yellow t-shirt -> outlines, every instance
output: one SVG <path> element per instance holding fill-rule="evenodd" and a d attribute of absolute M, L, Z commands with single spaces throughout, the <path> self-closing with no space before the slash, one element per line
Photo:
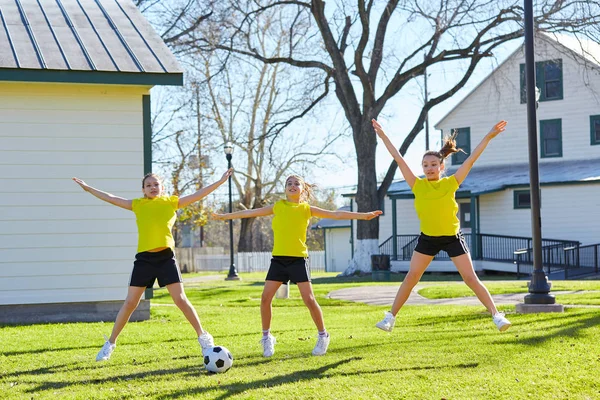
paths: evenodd
<path fill-rule="evenodd" d="M 132 201 L 132 209 L 136 216 L 136 221 L 138 229 L 138 252 L 142 252 L 153 249 L 163 247 L 168 247 L 173 249 L 175 245 L 173 236 L 171 231 L 176 219 L 176 211 L 178 207 L 179 200 L 178 196 L 160 196 L 153 199 L 143 198 L 137 198 Z"/>
<path fill-rule="evenodd" d="M 308 252 L 306 244 L 306 237 L 309 221 L 311 217 L 310 206 L 307 202 L 295 203 L 284 200 L 280 200 L 275 203 L 273 209 L 274 217 L 272 221 L 272 227 L 274 235 L 274 239 L 273 256 L 281 256 L 308 257 Z"/>
<path fill-rule="evenodd" d="M 457 181 L 454 175 L 448 177 L 444 177 L 437 181 L 429 181 L 425 178 L 417 178 L 413 186 L 412 191 L 415 196 L 415 200 L 414 204 L 420 223 L 421 232 L 430 236 L 453 236 L 459 233 L 460 227 L 460 223 L 457 216 L 458 210 L 458 205 L 455 199 L 455 193 L 459 186 Z"/>

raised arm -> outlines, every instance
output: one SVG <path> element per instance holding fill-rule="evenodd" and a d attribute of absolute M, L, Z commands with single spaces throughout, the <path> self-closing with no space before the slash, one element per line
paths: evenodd
<path fill-rule="evenodd" d="M 212 218 L 216 220 L 228 220 L 242 218 L 249 218 L 265 216 L 272 215 L 273 213 L 273 205 L 256 209 L 251 209 L 229 213 L 222 214 L 214 213 L 212 214 Z"/>
<path fill-rule="evenodd" d="M 374 119 L 372 119 L 372 124 L 376 134 L 380 137 L 387 149 L 390 153 L 396 162 L 404 178 L 408 185 L 412 188 L 416 180 L 416 177 L 411 170 L 399 152 L 396 148 L 392 143 L 383 130 L 381 125 Z"/>
<path fill-rule="evenodd" d="M 464 181 L 476 161 L 485 149 L 491 140 L 495 137 L 500 133 L 504 131 L 507 124 L 507 121 L 502 120 L 493 126 L 489 133 L 487 134 L 469 156 L 458 169 L 454 175 L 459 185 Z"/>
<path fill-rule="evenodd" d="M 384 213 L 380 210 L 373 211 L 371 212 L 364 212 L 336 211 L 331 211 L 319 208 L 320 207 L 311 206 L 310 208 L 312 216 L 319 218 L 327 218 L 339 220 L 353 219 L 364 220 L 369 220 L 373 219 Z"/>
<path fill-rule="evenodd" d="M 184 196 L 179 199 L 178 207 L 183 208 L 195 202 L 200 200 L 205 197 L 216 189 L 225 182 L 233 174 L 233 169 L 228 169 L 218 181 L 206 187 L 200 189 L 194 193 L 190 195 Z"/>
<path fill-rule="evenodd" d="M 82 180 L 78 178 L 74 177 L 73 180 L 75 182 L 85 191 L 104 201 L 114 205 L 128 210 L 132 210 L 132 200 L 125 199 L 100 190 L 94 188 L 88 185 Z"/>

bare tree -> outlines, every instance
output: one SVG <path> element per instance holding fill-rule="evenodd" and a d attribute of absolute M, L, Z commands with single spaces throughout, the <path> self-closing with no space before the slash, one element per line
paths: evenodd
<path fill-rule="evenodd" d="M 336 98 L 343 110 L 354 139 L 358 169 L 358 186 L 356 197 L 359 211 L 369 211 L 378 208 L 388 189 L 396 170 L 395 164 L 391 164 L 381 185 L 377 187 L 375 161 L 376 139 L 370 120 L 379 116 L 392 98 L 410 86 L 411 82 L 422 76 L 427 68 L 437 65 L 458 65 L 464 72 L 424 104 L 420 113 L 409 121 L 412 127 L 399 149 L 403 155 L 422 128 L 429 110 L 452 96 L 468 82 L 478 64 L 493 55 L 496 47 L 523 36 L 521 0 L 448 0 L 426 1 L 416 0 L 398 1 L 358 0 L 352 3 L 341 0 L 326 4 L 321 0 L 225 0 L 218 5 L 230 11 L 225 19 L 218 12 L 206 18 L 208 22 L 219 27 L 218 33 L 208 36 L 192 32 L 186 39 L 179 42 L 182 47 L 220 51 L 228 57 L 236 56 L 256 60 L 268 65 L 286 65 L 311 74 L 327 83 L 334 82 Z M 598 39 L 599 3 L 574 0 L 543 0 L 536 3 L 536 25 L 539 30 L 558 32 L 574 32 Z M 359 221 L 357 225 L 358 241 L 353 261 L 345 273 L 369 269 L 369 255 L 378 251 L 379 222 L 375 219 L 370 221 Z M 280 53 L 266 52 L 259 44 L 260 22 L 263 15 L 277 10 L 283 30 L 288 33 Z M 299 29 L 303 31 L 301 36 L 295 34 Z"/>
<path fill-rule="evenodd" d="M 310 139 L 302 132 L 296 132 L 293 121 L 306 114 L 319 100 L 306 94 L 314 93 L 313 86 L 323 86 L 322 81 L 315 81 L 312 77 L 297 73 L 284 64 L 271 65 L 234 55 L 222 57 L 222 52 L 209 50 L 190 54 L 190 58 L 196 61 L 195 68 L 202 76 L 211 110 L 207 117 L 224 142 L 231 141 L 236 145 L 237 150 L 233 159 L 236 172 L 233 179 L 239 195 L 239 207 L 243 209 L 261 208 L 274 199 L 275 194 L 283 188 L 282 181 L 286 174 L 317 164 L 337 137 Z M 274 12 L 263 13 L 256 26 L 256 45 L 262 53 L 276 57 L 283 51 L 282 46 L 286 41 L 287 32 L 280 30 L 280 17 Z M 256 251 L 256 243 L 253 239 L 255 218 L 241 219 L 238 251 Z M 217 30 L 210 25 L 204 36 L 209 37 Z M 303 34 L 300 29 L 294 35 Z M 321 96 L 327 95 L 326 86 L 324 92 Z M 285 127 L 287 132 L 281 133 Z"/>

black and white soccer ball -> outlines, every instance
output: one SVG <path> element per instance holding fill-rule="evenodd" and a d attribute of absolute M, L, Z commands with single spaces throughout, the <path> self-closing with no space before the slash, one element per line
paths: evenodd
<path fill-rule="evenodd" d="M 233 363 L 233 356 L 229 350 L 222 346 L 215 346 L 204 351 L 204 363 L 205 367 L 209 372 L 216 373 L 222 373 L 228 371 L 231 367 Z"/>

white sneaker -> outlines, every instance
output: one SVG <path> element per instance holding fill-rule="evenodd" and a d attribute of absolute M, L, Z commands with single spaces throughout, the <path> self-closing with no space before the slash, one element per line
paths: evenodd
<path fill-rule="evenodd" d="M 270 357 L 274 354 L 275 350 L 274 347 L 276 343 L 276 338 L 272 335 L 270 333 L 266 336 L 262 336 L 264 337 L 259 341 L 262 345 L 263 349 L 263 356 L 266 357 Z"/>
<path fill-rule="evenodd" d="M 499 331 L 503 332 L 510 328 L 511 324 L 509 320 L 505 318 L 505 314 L 503 313 L 497 312 L 493 317 L 493 321 L 496 325 L 499 330 Z"/>
<path fill-rule="evenodd" d="M 324 336 L 318 335 L 318 339 L 316 344 L 312 352 L 312 355 L 317 356 L 321 356 L 326 354 L 330 340 L 330 336 L 328 332 L 327 335 L 328 336 Z"/>
<path fill-rule="evenodd" d="M 204 331 L 198 338 L 198 342 L 202 349 L 203 353 L 210 348 L 214 347 L 214 340 L 211 334 L 206 331 Z"/>
<path fill-rule="evenodd" d="M 114 344 L 110 343 L 107 337 L 105 336 L 106 341 L 105 342 L 103 346 L 97 355 L 96 360 L 97 361 L 106 361 L 110 358 L 112 353 L 116 347 L 116 343 Z"/>
<path fill-rule="evenodd" d="M 385 315 L 384 319 L 376 324 L 376 327 L 382 330 L 389 332 L 391 332 L 395 324 L 395 319 L 396 319 L 391 312 L 387 311 Z"/>

